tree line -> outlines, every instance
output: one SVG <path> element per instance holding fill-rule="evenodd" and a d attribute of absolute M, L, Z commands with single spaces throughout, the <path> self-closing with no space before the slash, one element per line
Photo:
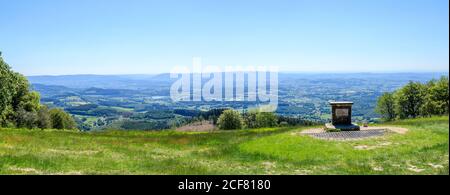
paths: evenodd
<path fill-rule="evenodd" d="M 27 128 L 31 129 L 35 128 L 48 129 L 46 128 L 61 129 L 76 129 L 76 124 L 73 118 L 67 113 L 60 109 L 55 108 L 51 109 L 44 105 L 40 105 L 40 93 L 30 90 L 30 85 L 26 77 L 12 70 L 11 68 L 3 59 L 0 51 L 0 127 L 17 128 Z"/>
<path fill-rule="evenodd" d="M 384 120 L 391 121 L 389 120 L 423 117 L 427 117 L 435 115 L 449 115 L 449 79 L 447 76 L 443 76 L 437 80 L 434 79 L 426 83 L 415 82 L 411 81 L 406 85 L 399 89 L 393 92 L 386 92 L 378 98 L 376 112 L 380 114 Z"/>
<path fill-rule="evenodd" d="M 297 125 L 305 126 L 318 125 L 319 123 L 314 122 L 302 119 L 298 117 L 279 116 L 274 113 L 270 112 L 249 111 L 242 114 L 235 110 L 227 109 L 229 110 L 224 110 L 222 114 L 218 117 L 217 124 L 218 128 L 224 130 L 232 130 L 246 128 L 244 129 L 263 128 L 268 127 L 291 126 L 299 126 Z"/>

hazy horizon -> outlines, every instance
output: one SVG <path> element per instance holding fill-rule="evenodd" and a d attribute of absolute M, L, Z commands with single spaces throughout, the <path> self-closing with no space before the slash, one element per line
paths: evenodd
<path fill-rule="evenodd" d="M 279 74 L 315 74 L 319 75 L 324 74 L 438 74 L 449 75 L 449 71 L 433 71 L 425 72 L 421 71 L 413 72 L 412 71 L 408 72 L 359 72 L 300 72 L 296 71 L 290 72 L 285 71 L 287 72 L 279 72 Z M 139 73 L 133 74 L 81 74 L 58 74 L 52 75 L 48 74 L 36 75 L 24 75 L 27 77 L 33 77 L 48 76 L 50 77 L 55 76 L 53 77 L 62 76 L 155 76 L 167 74 L 171 74 L 167 72 L 164 73 L 148 74 L 137 74 Z"/>

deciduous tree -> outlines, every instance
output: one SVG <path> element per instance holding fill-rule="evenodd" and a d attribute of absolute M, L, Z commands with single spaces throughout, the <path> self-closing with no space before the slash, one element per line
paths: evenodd
<path fill-rule="evenodd" d="M 225 110 L 220 116 L 217 123 L 219 128 L 223 130 L 230 130 L 241 129 L 242 127 L 242 118 L 239 112 L 232 110 Z"/>
<path fill-rule="evenodd" d="M 380 114 L 384 119 L 389 121 L 394 119 L 396 118 L 395 107 L 395 101 L 394 94 L 389 92 L 385 92 L 382 96 L 380 96 L 377 102 L 376 112 Z"/>

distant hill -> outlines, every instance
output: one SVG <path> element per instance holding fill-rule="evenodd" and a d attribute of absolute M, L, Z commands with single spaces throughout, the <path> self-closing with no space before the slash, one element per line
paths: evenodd
<path fill-rule="evenodd" d="M 155 75 L 63 75 L 59 76 L 28 76 L 29 81 L 33 84 L 56 85 L 63 86 L 71 88 L 83 89 L 94 87 L 98 88 L 113 89 L 141 89 L 150 88 L 154 85 L 158 84 L 162 84 L 169 85 L 170 80 L 168 76 L 167 79 L 161 79 L 161 76 Z"/>
<path fill-rule="evenodd" d="M 150 88 L 155 85 L 165 85 L 170 86 L 174 79 L 170 79 L 170 74 L 147 75 L 141 74 L 143 75 L 72 75 L 50 76 L 29 76 L 28 79 L 33 84 L 55 85 L 73 88 L 89 88 L 93 87 L 111 89 L 141 89 Z M 338 79 L 347 79 L 386 81 L 395 81 L 404 83 L 410 80 L 419 81 L 427 81 L 433 78 L 438 78 L 442 75 L 448 75 L 448 72 L 436 73 L 279 73 L 279 82 L 286 82 L 293 79 L 298 80 L 302 80 L 311 82 L 324 81 L 332 81 Z"/>

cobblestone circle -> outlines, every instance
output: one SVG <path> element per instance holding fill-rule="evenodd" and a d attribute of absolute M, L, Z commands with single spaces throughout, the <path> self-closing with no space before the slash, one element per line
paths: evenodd
<path fill-rule="evenodd" d="M 382 129 L 373 129 L 375 130 L 355 131 L 351 131 L 331 132 L 311 133 L 305 133 L 305 135 L 308 135 L 317 138 L 321 139 L 342 140 L 362 139 L 365 138 L 382 136 L 386 134 L 388 130 Z"/>

